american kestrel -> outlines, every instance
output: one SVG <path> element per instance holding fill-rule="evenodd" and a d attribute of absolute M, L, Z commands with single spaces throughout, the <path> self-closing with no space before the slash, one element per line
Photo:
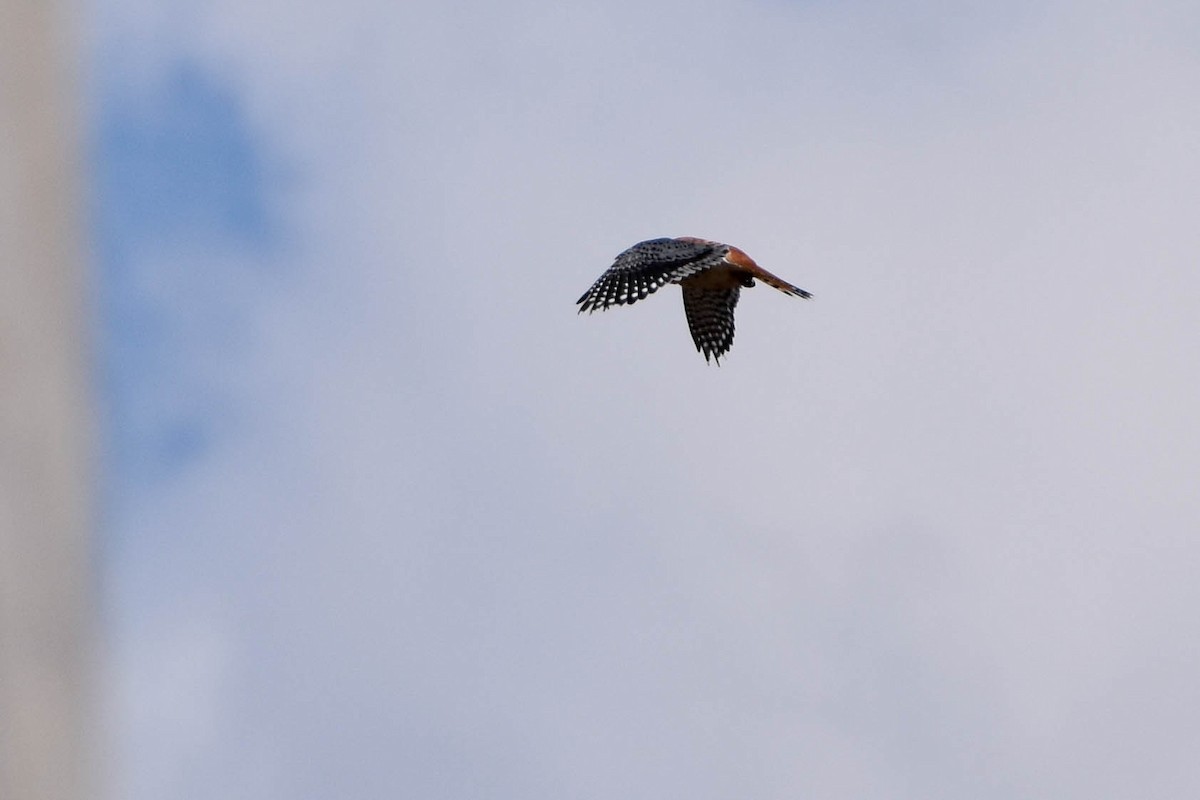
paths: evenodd
<path fill-rule="evenodd" d="M 697 350 L 718 363 L 730 348 L 734 335 L 734 312 L 742 287 L 754 287 L 754 277 L 786 294 L 809 299 L 811 294 L 782 280 L 759 266 L 742 250 L 727 244 L 691 237 L 649 239 L 634 245 L 617 256 L 613 264 L 577 302 L 579 313 L 606 309 L 610 306 L 632 304 L 648 296 L 667 283 L 681 284 L 685 314 Z"/>

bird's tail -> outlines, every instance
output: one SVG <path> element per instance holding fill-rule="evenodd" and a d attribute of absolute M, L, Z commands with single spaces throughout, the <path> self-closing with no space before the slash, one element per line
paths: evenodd
<path fill-rule="evenodd" d="M 813 296 L 810 292 L 799 288 L 789 283 L 766 271 L 759 268 L 760 272 L 754 275 L 767 284 L 788 295 L 809 299 Z"/>
<path fill-rule="evenodd" d="M 730 252 L 726 258 L 731 263 L 767 284 L 786 294 L 807 299 L 812 297 L 811 293 L 787 282 L 759 266 L 752 258 L 738 248 L 730 247 Z"/>

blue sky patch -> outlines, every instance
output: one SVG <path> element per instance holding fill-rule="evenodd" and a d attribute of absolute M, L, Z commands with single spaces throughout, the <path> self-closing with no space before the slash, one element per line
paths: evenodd
<path fill-rule="evenodd" d="M 265 267 L 279 242 L 280 228 L 273 206 L 280 170 L 267 142 L 251 125 L 237 85 L 225 76 L 186 58 L 169 67 L 160 81 L 136 82 L 114 73 L 101 80 L 91 125 L 92 231 L 100 327 L 101 393 L 106 412 L 104 441 L 110 497 L 173 474 L 208 451 L 230 410 L 231 398 L 204 364 L 221 363 L 239 339 L 229 333 L 245 322 L 250 300 L 267 285 Z"/>

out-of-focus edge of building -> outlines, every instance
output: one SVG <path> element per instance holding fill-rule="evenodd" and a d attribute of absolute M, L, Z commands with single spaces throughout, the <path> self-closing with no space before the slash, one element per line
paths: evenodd
<path fill-rule="evenodd" d="M 0 797 L 4 800 L 77 800 L 103 797 L 97 696 L 96 593 L 91 536 L 95 521 L 94 446 L 85 262 L 81 128 L 82 115 L 78 7 L 69 0 L 0 0 Z"/>

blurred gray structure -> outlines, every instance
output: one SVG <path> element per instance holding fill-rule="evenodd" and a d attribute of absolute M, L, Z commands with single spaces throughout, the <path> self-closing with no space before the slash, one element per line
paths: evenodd
<path fill-rule="evenodd" d="M 91 586 L 89 555 L 89 444 L 79 209 L 77 111 L 70 31 L 64 29 L 66 7 L 55 0 L 0 0 L 0 798 L 7 800 L 56 800 L 97 796 L 89 783 L 89 611 Z"/>

